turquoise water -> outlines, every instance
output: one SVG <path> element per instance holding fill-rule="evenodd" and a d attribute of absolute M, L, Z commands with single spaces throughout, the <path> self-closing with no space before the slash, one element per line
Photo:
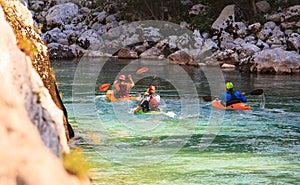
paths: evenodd
<path fill-rule="evenodd" d="M 238 90 L 248 92 L 257 88 L 264 88 L 264 95 L 258 96 L 247 96 L 249 105 L 254 109 L 249 111 L 216 111 L 211 108 L 210 102 L 204 102 L 201 97 L 211 94 L 215 96 L 222 90 L 222 81 L 216 70 L 210 73 L 194 68 L 180 68 L 157 62 L 158 69 L 147 61 L 139 61 L 135 63 L 128 61 L 110 61 L 94 59 L 83 59 L 79 61 L 52 61 L 53 66 L 59 86 L 59 90 L 63 92 L 63 99 L 69 114 L 69 118 L 76 132 L 76 138 L 72 145 L 76 147 L 81 147 L 94 166 L 90 174 L 94 184 L 241 184 L 300 184 L 300 75 L 257 75 L 241 74 L 235 71 L 223 71 L 222 75 L 224 79 L 233 81 Z M 151 83 L 157 86 L 162 102 L 161 107 L 166 114 L 156 115 L 133 115 L 132 111 L 138 102 L 130 101 L 111 103 L 107 101 L 104 94 L 98 90 L 98 86 L 104 83 L 112 83 L 120 71 L 127 73 L 124 69 L 129 66 L 128 71 L 133 72 L 142 67 L 146 66 L 150 68 L 147 73 L 133 76 L 136 86 L 131 90 L 132 94 L 141 93 Z"/>

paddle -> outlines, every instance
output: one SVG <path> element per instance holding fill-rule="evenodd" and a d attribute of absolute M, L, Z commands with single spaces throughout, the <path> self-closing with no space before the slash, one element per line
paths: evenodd
<path fill-rule="evenodd" d="M 107 91 L 112 84 L 103 84 L 99 86 L 99 90 L 102 92 L 103 92 Z M 136 75 L 141 74 L 148 71 L 149 69 L 145 67 L 138 69 L 135 73 Z"/>
<path fill-rule="evenodd" d="M 259 95 L 263 94 L 263 89 L 255 89 L 250 92 L 244 94 L 247 95 L 249 94 L 250 95 Z M 203 97 L 202 97 L 204 101 L 208 102 L 213 100 L 217 97 L 211 96 L 205 96 Z"/>

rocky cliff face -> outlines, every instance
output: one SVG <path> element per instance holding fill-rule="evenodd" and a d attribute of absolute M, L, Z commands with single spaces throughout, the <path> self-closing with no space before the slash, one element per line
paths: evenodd
<path fill-rule="evenodd" d="M 0 164 L 0 184 L 12 185 L 17 184 L 84 184 L 76 177 L 67 173 L 62 164 L 60 158 L 63 152 L 69 152 L 63 120 L 64 114 L 53 101 L 48 89 L 44 85 L 39 74 L 32 64 L 31 56 L 29 55 L 30 51 L 22 51 L 18 48 L 23 44 L 28 44 L 27 40 L 17 40 L 14 31 L 7 21 L 4 12 L 9 8 L 16 10 L 21 7 L 19 1 L 9 1 L 16 4 L 8 6 L 5 1 L 1 1 L 0 12 L 0 77 L 1 81 L 0 96 Z M 18 27 L 27 20 L 18 19 L 19 23 Z M 29 30 L 32 27 L 25 27 Z"/>
<path fill-rule="evenodd" d="M 51 70 L 49 56 L 48 52 L 48 48 L 41 38 L 37 31 L 38 28 L 34 25 L 34 20 L 33 22 L 32 16 L 27 7 L 22 4 L 18 1 L 14 1 L 2 0 L 1 3 L 2 7 L 4 7 L 5 18 L 13 29 L 14 32 L 17 39 L 17 43 L 19 47 L 26 55 L 30 57 L 33 67 L 35 68 L 43 82 L 44 85 L 48 90 L 52 98 L 55 103 L 64 113 L 64 125 L 67 139 L 74 136 L 72 128 L 68 122 L 67 117 L 67 113 L 59 95 L 57 91 L 57 88 L 53 71 Z"/>

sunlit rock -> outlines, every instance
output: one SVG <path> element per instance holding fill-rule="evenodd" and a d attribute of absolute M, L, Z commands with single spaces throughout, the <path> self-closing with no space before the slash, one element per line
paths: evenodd
<path fill-rule="evenodd" d="M 227 25 L 233 24 L 231 23 L 235 22 L 235 5 L 229 5 L 224 8 L 219 16 L 212 25 L 211 27 L 212 29 L 221 32 L 219 31 L 223 30 L 229 26 Z"/>
<path fill-rule="evenodd" d="M 79 10 L 77 5 L 73 3 L 64 3 L 66 4 L 62 4 L 56 5 L 50 8 L 46 17 L 47 26 L 50 28 L 67 24 L 70 24 L 74 17 L 75 18 L 78 14 Z"/>
<path fill-rule="evenodd" d="M 261 24 L 259 23 L 254 23 L 248 26 L 248 30 L 252 33 L 257 33 L 261 28 Z"/>
<path fill-rule="evenodd" d="M 282 74 L 286 73 L 288 74 L 296 72 L 300 72 L 300 55 L 297 53 L 293 51 L 286 51 L 280 48 L 276 48 L 274 49 L 270 49 L 264 50 L 256 55 L 254 57 L 254 65 L 250 68 L 251 72 L 265 73 L 278 74 Z"/>
<path fill-rule="evenodd" d="M 261 49 L 255 45 L 254 44 L 246 43 L 247 44 L 243 44 L 241 45 L 242 49 L 241 52 L 246 54 L 246 56 L 251 56 L 255 54 L 256 53 L 261 51 Z"/>
<path fill-rule="evenodd" d="M 81 34 L 83 35 L 81 35 L 78 39 L 77 42 L 79 46 L 85 49 L 96 50 L 98 50 L 103 43 L 103 40 L 98 32 L 94 30 L 90 29 Z"/>
<path fill-rule="evenodd" d="M 155 47 L 153 47 L 146 50 L 146 51 L 140 54 L 140 58 L 156 58 L 160 56 L 161 54 L 162 56 L 162 51 L 159 49 Z"/>
<path fill-rule="evenodd" d="M 138 54 L 134 51 L 124 48 L 122 48 L 118 53 L 118 58 L 123 59 L 136 59 L 138 58 Z"/>
<path fill-rule="evenodd" d="M 296 33 L 294 33 L 290 35 L 287 41 L 287 49 L 297 51 L 300 55 L 300 34 Z"/>
<path fill-rule="evenodd" d="M 173 53 L 166 58 L 171 61 L 173 62 L 171 63 L 180 64 L 178 65 L 183 65 L 198 66 L 198 62 L 197 64 L 192 57 L 185 52 L 181 50 L 180 50 Z"/>

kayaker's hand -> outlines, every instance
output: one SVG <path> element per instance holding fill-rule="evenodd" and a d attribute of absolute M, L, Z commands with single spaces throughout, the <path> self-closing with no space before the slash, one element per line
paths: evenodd
<path fill-rule="evenodd" d="M 244 92 L 240 93 L 244 96 L 247 94 Z"/>
<path fill-rule="evenodd" d="M 130 79 L 132 79 L 132 75 L 128 75 L 128 79 L 132 80 Z"/>

